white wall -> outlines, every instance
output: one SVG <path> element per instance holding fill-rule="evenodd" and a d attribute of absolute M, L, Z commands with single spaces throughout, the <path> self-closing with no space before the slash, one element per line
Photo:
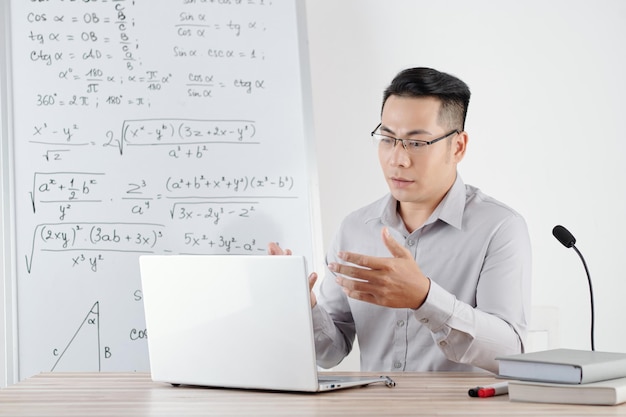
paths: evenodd
<path fill-rule="evenodd" d="M 561 347 L 589 349 L 589 304 L 588 283 L 580 260 L 573 250 L 564 248 L 550 233 L 555 224 L 564 224 L 574 235 L 591 271 L 596 303 L 596 350 L 626 351 L 626 334 L 622 331 L 626 308 L 623 298 L 626 288 L 623 257 L 626 251 L 626 194 L 622 183 L 626 176 L 626 136 L 623 116 L 626 110 L 626 2 L 622 0 L 428 1 L 418 0 L 307 0 L 308 27 L 323 234 L 325 248 L 345 214 L 381 196 L 387 190 L 368 134 L 378 123 L 383 89 L 401 68 L 427 65 L 456 75 L 468 83 L 473 93 L 466 128 L 470 135 L 468 154 L 459 169 L 464 180 L 520 211 L 527 219 L 533 246 L 533 304 L 558 307 Z"/>

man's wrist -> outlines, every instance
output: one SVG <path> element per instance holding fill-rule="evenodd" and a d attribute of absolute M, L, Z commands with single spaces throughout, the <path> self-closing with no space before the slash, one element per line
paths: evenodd
<path fill-rule="evenodd" d="M 423 284 L 424 288 L 419 290 L 418 292 L 421 296 L 417 299 L 415 303 L 414 302 L 415 307 L 409 307 L 413 310 L 417 310 L 418 309 L 423 305 L 427 298 L 430 290 L 430 282 L 431 284 L 430 278 L 424 276 L 424 283 L 420 285 L 421 288 Z"/>

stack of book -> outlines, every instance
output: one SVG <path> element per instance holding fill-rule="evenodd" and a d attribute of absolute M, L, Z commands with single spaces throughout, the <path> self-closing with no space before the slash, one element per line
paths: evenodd
<path fill-rule="evenodd" d="M 510 379 L 508 383 L 509 400 L 513 401 L 597 405 L 614 405 L 626 402 L 626 353 L 621 353 L 564 349 L 547 350 L 495 358 L 499 361 L 499 377 Z"/>

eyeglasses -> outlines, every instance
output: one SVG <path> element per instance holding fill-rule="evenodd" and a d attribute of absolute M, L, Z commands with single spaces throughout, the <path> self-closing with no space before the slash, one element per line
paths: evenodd
<path fill-rule="evenodd" d="M 378 131 L 382 124 L 380 123 L 371 133 L 371 135 L 377 145 L 384 150 L 390 150 L 394 148 L 397 142 L 401 142 L 406 151 L 411 154 L 417 154 L 423 152 L 428 145 L 431 145 L 444 139 L 454 134 L 461 133 L 457 128 L 442 136 L 429 141 L 405 139 L 396 138 L 382 134 Z"/>

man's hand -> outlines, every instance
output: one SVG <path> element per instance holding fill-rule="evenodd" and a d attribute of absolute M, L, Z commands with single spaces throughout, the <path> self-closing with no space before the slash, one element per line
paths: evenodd
<path fill-rule="evenodd" d="M 274 242 L 270 242 L 268 245 L 268 254 L 271 255 L 292 255 L 292 251 L 289 249 L 282 249 L 278 244 Z"/>
<path fill-rule="evenodd" d="M 278 244 L 274 242 L 270 242 L 268 245 L 268 255 L 292 255 L 292 251 L 289 249 L 282 249 Z M 310 298 L 311 308 L 313 308 L 317 303 L 316 297 L 314 291 L 313 293 L 313 288 L 318 276 L 314 271 L 308 278 L 309 284 Z"/>
<path fill-rule="evenodd" d="M 388 258 L 382 258 L 347 252 L 338 253 L 339 259 L 357 266 L 335 263 L 329 265 L 330 270 L 336 274 L 336 281 L 349 297 L 379 305 L 395 308 L 411 308 L 415 309 L 421 306 L 427 297 L 430 286 L 430 280 L 424 275 L 408 250 L 403 247 L 390 236 L 388 229 L 383 228 L 382 238 L 392 257 Z"/>

